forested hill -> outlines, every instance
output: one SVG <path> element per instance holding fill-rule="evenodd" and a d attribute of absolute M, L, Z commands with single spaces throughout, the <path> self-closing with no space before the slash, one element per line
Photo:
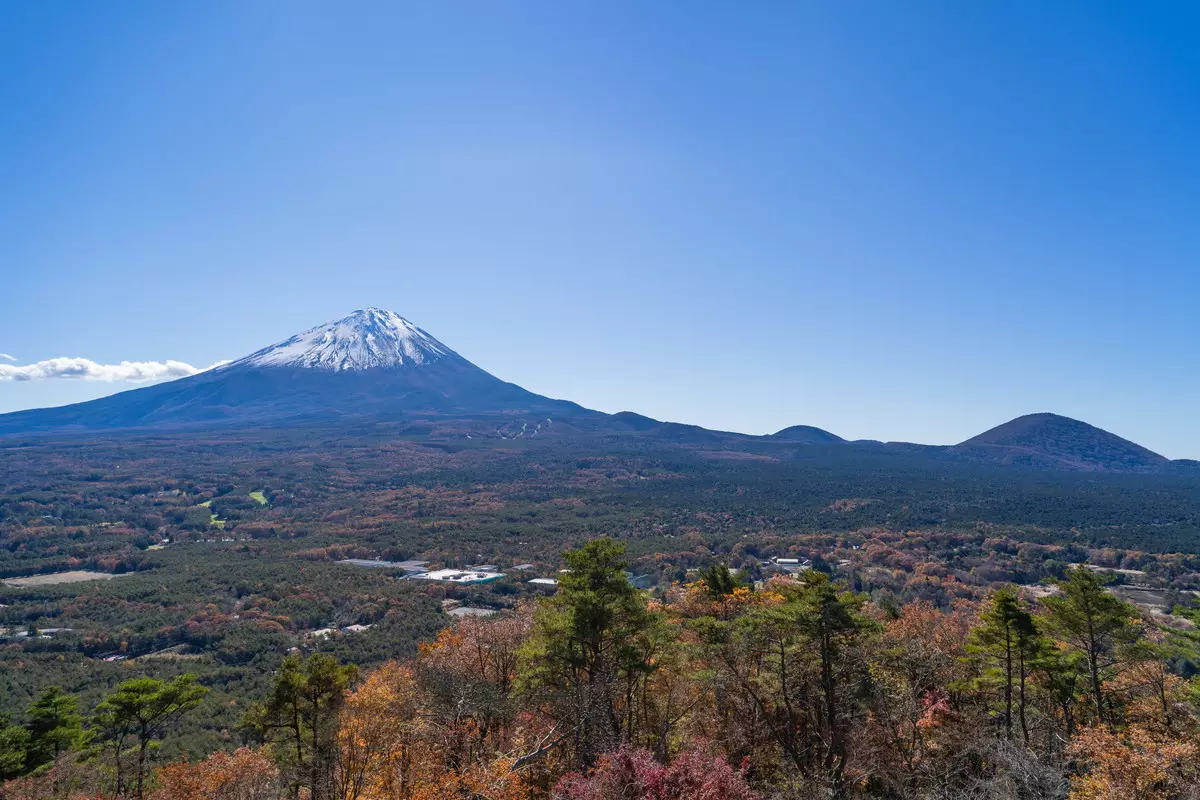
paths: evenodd
<path fill-rule="evenodd" d="M 1168 459 L 1137 444 L 1083 422 L 1054 414 L 1042 413 L 1022 416 L 972 438 L 953 448 L 960 453 L 1003 463 L 1070 469 L 1105 471 L 1157 471 L 1169 465 Z"/>

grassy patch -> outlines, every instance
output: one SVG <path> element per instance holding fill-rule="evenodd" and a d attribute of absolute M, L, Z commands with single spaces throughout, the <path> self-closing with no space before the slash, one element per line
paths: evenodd
<path fill-rule="evenodd" d="M 219 529 L 224 529 L 226 525 L 226 521 L 219 518 L 219 516 L 215 513 L 210 513 L 210 525 L 211 525 Z M 212 500 L 211 499 L 198 504 L 198 507 L 211 508 Z"/>

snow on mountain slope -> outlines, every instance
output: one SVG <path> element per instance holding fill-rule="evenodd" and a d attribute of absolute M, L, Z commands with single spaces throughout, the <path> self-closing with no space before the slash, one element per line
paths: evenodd
<path fill-rule="evenodd" d="M 593 414 L 575 404 L 538 395 L 489 374 L 394 312 L 369 308 L 309 330 L 226 365 L 194 375 L 74 405 L 0 415 L 0 435 L 64 429 L 94 429 L 242 423 L 274 424 L 403 419 L 431 414 L 442 420 L 456 416 L 536 414 L 535 419 Z"/>
<path fill-rule="evenodd" d="M 258 351 L 226 366 L 225 370 L 241 367 L 299 367 L 332 371 L 351 371 L 425 365 L 447 358 L 460 358 L 457 354 L 425 331 L 391 311 L 374 308 L 356 311 L 344 318 L 316 327 Z"/>

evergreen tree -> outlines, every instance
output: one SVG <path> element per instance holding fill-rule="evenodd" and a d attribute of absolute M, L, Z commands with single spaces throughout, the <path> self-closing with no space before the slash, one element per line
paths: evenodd
<path fill-rule="evenodd" d="M 317 653 L 304 660 L 292 655 L 285 658 L 277 674 L 270 694 L 264 702 L 255 705 L 247 715 L 247 725 L 265 739 L 280 744 L 275 752 L 283 771 L 291 777 L 291 796 L 298 797 L 302 788 L 307 788 L 311 800 L 328 800 L 331 796 L 338 716 L 348 691 L 359 675 L 354 665 L 344 666 L 328 655 Z"/>
<path fill-rule="evenodd" d="M 1044 639 L 1040 636 L 1031 613 L 1023 607 L 1016 586 L 1006 586 L 994 591 L 981 615 L 980 624 L 971 633 L 967 648 L 972 657 L 982 668 L 980 684 L 1000 687 L 1003 698 L 1003 717 L 1006 738 L 1011 739 L 1013 734 L 1013 715 L 1015 705 L 1023 739 L 1027 744 L 1029 740 L 1027 685 L 1030 674 L 1044 648 Z"/>
<path fill-rule="evenodd" d="M 1136 621 L 1140 618 L 1136 607 L 1119 599 L 1106 590 L 1104 581 L 1093 571 L 1080 567 L 1069 572 L 1066 580 L 1058 582 L 1063 594 L 1044 598 L 1043 602 L 1049 611 L 1048 620 L 1051 631 L 1083 654 L 1086 661 L 1091 698 L 1097 721 L 1107 721 L 1103 683 L 1118 664 L 1122 648 L 1136 640 L 1138 635 Z"/>
<path fill-rule="evenodd" d="M 847 744 L 851 719 L 854 713 L 847 690 L 854 673 L 863 665 L 852 652 L 859 638 L 870 626 L 860 610 L 866 599 L 859 595 L 839 591 L 825 573 L 812 572 L 805 576 L 797 599 L 801 613 L 798 620 L 800 626 L 816 649 L 821 703 L 821 711 L 818 716 L 824 747 L 823 768 L 835 799 L 848 795 L 845 773 L 848 757 Z"/>
<path fill-rule="evenodd" d="M 78 747 L 83 739 L 82 717 L 79 711 L 77 698 L 57 686 L 50 686 L 45 689 L 28 709 L 28 720 L 25 726 L 30 738 L 27 768 L 32 770 L 54 761 L 61 753 Z"/>
<path fill-rule="evenodd" d="M 24 773 L 29 743 L 29 734 L 22 726 L 9 724 L 10 720 L 6 715 L 0 715 L 0 784 L 5 780 L 16 777 Z M 0 786 L 0 798 L 4 797 L 3 787 Z"/>
<path fill-rule="evenodd" d="M 633 715 L 632 698 L 653 667 L 651 653 L 659 618 L 649 612 L 645 596 L 627 581 L 623 544 L 603 537 L 564 555 L 570 571 L 563 574 L 557 595 L 543 602 L 535 615 L 533 636 L 522 652 L 522 687 L 546 703 L 547 710 L 570 735 L 579 767 L 590 767 L 601 753 L 608 752 L 630 738 Z"/>
<path fill-rule="evenodd" d="M 732 572 L 727 564 L 722 562 L 700 570 L 699 577 L 703 584 L 708 595 L 715 600 L 720 600 L 732 594 L 737 587 L 744 585 L 740 574 Z"/>
<path fill-rule="evenodd" d="M 129 771 L 133 771 L 132 796 L 139 800 L 143 799 L 152 753 L 165 733 L 182 715 L 198 706 L 209 690 L 197 684 L 195 675 L 182 675 L 169 682 L 148 678 L 138 678 L 124 682 L 96 708 L 95 724 L 111 751 L 116 778 L 116 796 L 122 796 L 130 792 Z"/>
<path fill-rule="evenodd" d="M 704 661 L 711 665 L 718 690 L 729 695 L 720 704 L 743 708 L 743 716 L 728 722 L 746 727 L 742 735 L 752 741 L 764 729 L 783 756 L 809 785 L 819 786 L 833 798 L 845 798 L 851 790 L 848 774 L 851 726 L 866 711 L 860 684 L 866 679 L 867 664 L 859 647 L 865 634 L 874 627 L 862 611 L 865 597 L 839 589 L 824 573 L 809 570 L 800 580 L 774 580 L 745 612 L 731 620 L 708 617 L 691 620 L 690 626 L 702 642 Z"/>

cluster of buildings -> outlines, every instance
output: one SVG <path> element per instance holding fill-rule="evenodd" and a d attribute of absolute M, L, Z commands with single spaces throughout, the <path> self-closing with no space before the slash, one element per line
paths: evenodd
<path fill-rule="evenodd" d="M 462 585 L 468 585 L 486 583 L 502 578 L 505 574 L 487 569 L 471 567 L 466 570 L 450 569 L 445 569 L 419 573 L 407 576 L 411 579 L 437 581 Z"/>
<path fill-rule="evenodd" d="M 516 576 L 534 570 L 536 565 L 528 563 L 514 565 L 503 572 L 495 564 L 478 564 L 461 569 L 453 568 L 430 570 L 428 560 L 389 561 L 369 559 L 343 559 L 339 563 L 358 567 L 387 569 L 402 572 L 401 579 L 429 581 L 462 586 L 485 584 L 504 578 L 506 573 Z M 796 574 L 812 568 L 811 560 L 807 558 L 773 557 L 761 563 L 763 570 Z M 443 611 L 453 617 L 488 616 L 497 613 L 495 609 L 466 607 L 459 600 L 447 599 L 442 601 Z M 559 578 L 532 577 L 523 580 L 529 587 L 554 592 L 559 584 Z M 341 629 L 327 628 L 309 632 L 311 638 L 324 638 L 337 633 L 357 633 L 371 626 L 353 625 Z M 639 589 L 651 589 L 656 582 L 653 574 L 636 575 L 631 572 L 625 572 L 629 584 Z M 561 569 L 559 573 L 570 573 L 569 569 Z"/>
<path fill-rule="evenodd" d="M 444 569 L 431 571 L 427 569 L 429 562 L 413 560 L 396 562 L 392 561 L 361 559 L 344 559 L 337 563 L 360 567 L 388 569 L 402 571 L 404 579 L 437 581 L 462 585 L 467 585 L 491 582 L 505 576 L 494 565 L 481 565 L 469 567 L 465 569 Z"/>
<path fill-rule="evenodd" d="M 459 569 L 452 568 L 428 570 L 429 562 L 416 560 L 400 561 L 391 561 L 364 559 L 344 559 L 338 563 L 367 568 L 383 568 L 403 572 L 402 579 L 431 581 L 459 585 L 475 585 L 493 582 L 505 577 L 505 572 L 512 574 L 525 573 L 535 569 L 535 565 L 530 563 L 517 564 L 502 572 L 495 564 L 481 564 Z M 809 558 L 773 557 L 760 563 L 764 571 L 797 574 L 813 568 Z M 626 571 L 626 576 L 631 585 L 639 589 L 651 589 L 655 583 L 655 576 L 651 574 L 636 575 Z M 532 577 L 523 581 L 534 588 L 554 590 L 558 585 L 560 580 L 550 577 Z M 570 571 L 560 569 L 560 573 Z"/>
<path fill-rule="evenodd" d="M 328 638 L 338 633 L 347 634 L 361 633 L 373 627 L 373 625 L 353 624 L 339 628 L 331 627 L 312 630 L 305 633 L 309 638 L 316 639 L 323 639 Z"/>
<path fill-rule="evenodd" d="M 392 561 L 361 559 L 343 559 L 337 563 L 360 567 L 396 570 L 403 573 L 403 579 L 416 580 L 424 580 L 461 585 L 472 585 L 492 582 L 506 576 L 495 564 L 485 564 L 470 566 L 464 569 L 450 569 L 428 570 L 429 561 Z M 534 569 L 535 565 L 527 563 L 513 566 L 509 571 L 520 573 Z M 537 585 L 557 585 L 557 581 L 547 578 L 535 578 L 527 582 Z"/>
<path fill-rule="evenodd" d="M 368 568 L 380 568 L 401 571 L 403 579 L 432 581 L 460 585 L 473 585 L 487 583 L 503 578 L 506 574 L 493 564 L 480 564 L 461 569 L 448 569 L 428 570 L 429 561 L 390 561 L 367 559 L 343 559 L 337 563 Z M 637 575 L 627 571 L 626 576 L 632 586 L 641 589 L 650 589 L 654 584 L 654 575 Z M 558 579 L 545 577 L 535 577 L 525 581 L 529 586 L 545 589 L 552 589 L 558 585 Z M 508 571 L 512 573 L 524 573 L 536 568 L 534 564 L 526 563 L 512 566 Z"/>
<path fill-rule="evenodd" d="M 791 574 L 797 574 L 812 568 L 811 560 L 807 558 L 785 558 L 773 557 L 768 561 L 764 561 L 762 565 L 764 569 L 782 571 Z"/>

